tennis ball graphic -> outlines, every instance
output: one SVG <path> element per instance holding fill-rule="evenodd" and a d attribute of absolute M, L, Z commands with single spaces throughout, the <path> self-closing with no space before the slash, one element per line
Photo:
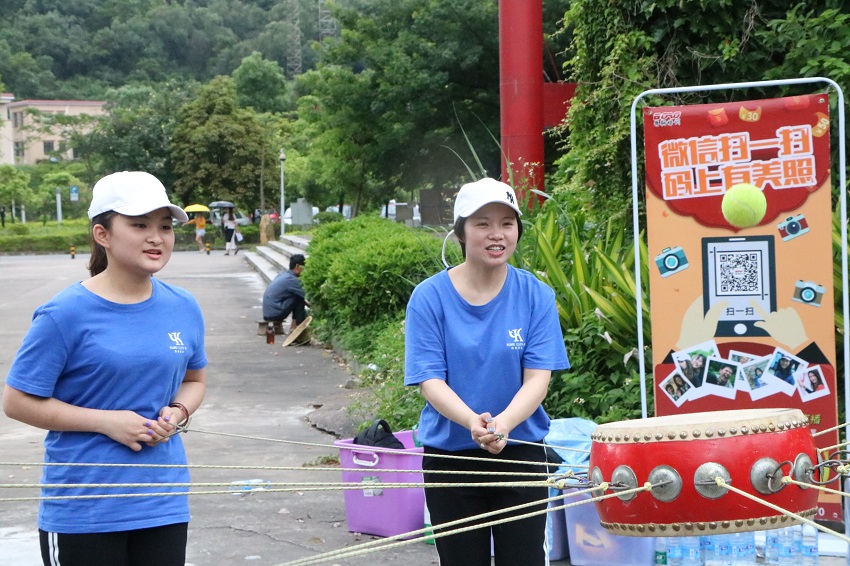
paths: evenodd
<path fill-rule="evenodd" d="M 734 185 L 727 190 L 723 197 L 721 207 L 724 218 L 733 226 L 737 228 L 746 228 L 758 225 L 764 217 L 767 205 L 766 198 L 759 188 L 749 183 L 740 183 Z"/>

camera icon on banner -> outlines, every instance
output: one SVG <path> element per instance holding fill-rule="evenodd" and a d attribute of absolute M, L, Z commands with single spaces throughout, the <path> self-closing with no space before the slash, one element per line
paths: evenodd
<path fill-rule="evenodd" d="M 825 292 L 825 288 L 815 282 L 798 280 L 795 285 L 795 289 L 792 299 L 795 301 L 815 306 L 821 306 L 822 298 Z"/>
<path fill-rule="evenodd" d="M 659 270 L 662 277 L 667 277 L 686 269 L 689 265 L 687 257 L 680 246 L 664 248 L 655 258 L 655 262 Z"/>
<path fill-rule="evenodd" d="M 787 217 L 786 220 L 778 224 L 777 228 L 783 241 L 787 241 L 794 238 L 809 232 L 808 220 L 801 214 L 798 215 Z"/>

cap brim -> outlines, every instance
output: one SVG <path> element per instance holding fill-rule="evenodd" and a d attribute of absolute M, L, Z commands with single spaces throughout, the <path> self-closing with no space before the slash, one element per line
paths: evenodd
<path fill-rule="evenodd" d="M 455 221 L 460 218 L 466 218 L 470 216 L 480 209 L 489 204 L 496 203 L 502 204 L 511 208 L 519 215 L 522 216 L 522 212 L 517 206 L 500 199 L 494 199 L 487 202 L 482 203 L 474 208 L 465 210 L 458 213 Z"/>
<path fill-rule="evenodd" d="M 140 207 L 133 205 L 126 206 L 113 209 L 117 213 L 128 216 L 141 216 L 147 214 L 153 210 L 156 210 L 160 208 L 168 208 L 173 218 L 181 222 L 185 222 L 188 221 L 188 215 L 183 209 L 177 206 L 169 204 L 165 204 L 163 205 L 152 208 L 146 207 Z"/>

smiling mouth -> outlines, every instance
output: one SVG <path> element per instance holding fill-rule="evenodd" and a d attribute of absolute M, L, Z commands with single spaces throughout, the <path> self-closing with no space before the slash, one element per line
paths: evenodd
<path fill-rule="evenodd" d="M 159 256 L 163 253 L 162 252 L 161 250 L 151 249 L 149 250 L 145 250 L 144 254 L 151 255 Z"/>
<path fill-rule="evenodd" d="M 491 245 L 486 248 L 487 250 L 492 251 L 503 251 L 505 250 L 505 246 L 497 245 Z"/>

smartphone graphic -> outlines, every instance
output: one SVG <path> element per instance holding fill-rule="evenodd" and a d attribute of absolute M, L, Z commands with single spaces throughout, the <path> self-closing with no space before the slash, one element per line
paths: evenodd
<path fill-rule="evenodd" d="M 763 320 L 751 303 L 756 301 L 766 313 L 776 311 L 774 237 L 770 235 L 702 238 L 704 313 L 719 301 L 728 301 L 728 305 L 721 315 L 715 336 L 768 336 L 765 331 L 756 327 L 754 323 Z"/>

